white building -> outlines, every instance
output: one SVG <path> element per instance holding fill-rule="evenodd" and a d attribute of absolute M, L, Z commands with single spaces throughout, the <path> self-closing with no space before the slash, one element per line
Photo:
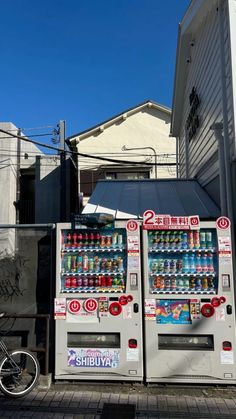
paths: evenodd
<path fill-rule="evenodd" d="M 236 0 L 192 0 L 179 26 L 179 35 L 177 52 L 171 133 L 177 140 L 178 155 L 179 163 L 178 176 L 182 178 L 196 178 L 221 208 L 223 214 L 235 219 L 235 204 L 232 198 L 236 196 L 235 160 L 236 154 L 235 122 L 236 101 Z"/>
<path fill-rule="evenodd" d="M 90 196 L 98 179 L 133 179 L 166 178 L 176 177 L 175 154 L 176 156 L 176 144 L 175 139 L 169 137 L 170 128 L 171 110 L 166 107 L 149 100 L 140 104 L 117 115 L 104 122 L 77 134 L 70 136 L 67 141 L 70 147 L 79 153 L 88 155 L 93 157 L 78 156 L 79 180 L 79 191 L 83 192 L 85 198 Z"/>

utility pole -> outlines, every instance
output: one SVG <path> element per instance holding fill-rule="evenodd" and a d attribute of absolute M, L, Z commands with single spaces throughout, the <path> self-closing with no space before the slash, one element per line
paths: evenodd
<path fill-rule="evenodd" d="M 65 223 L 66 219 L 67 211 L 66 212 L 67 204 L 67 190 L 66 186 L 67 182 L 66 175 L 66 162 L 65 141 L 65 121 L 60 119 L 59 123 L 59 127 L 60 151 L 59 150 L 60 156 L 60 221 Z"/>

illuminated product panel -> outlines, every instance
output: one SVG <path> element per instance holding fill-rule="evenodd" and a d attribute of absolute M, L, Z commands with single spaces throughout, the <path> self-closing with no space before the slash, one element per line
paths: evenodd
<path fill-rule="evenodd" d="M 150 293 L 155 294 L 216 294 L 218 287 L 217 244 L 215 229 L 200 229 L 198 230 L 160 230 L 148 231 L 148 250 L 149 272 Z"/>
<path fill-rule="evenodd" d="M 78 293 L 101 292 L 105 293 L 109 292 L 124 292 L 126 283 L 126 234 L 124 229 L 97 230 L 93 229 L 83 229 L 79 230 L 61 230 L 61 293 Z"/>

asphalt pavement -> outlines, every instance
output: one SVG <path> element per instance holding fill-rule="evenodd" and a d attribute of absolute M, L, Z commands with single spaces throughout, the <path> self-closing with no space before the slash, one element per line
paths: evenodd
<path fill-rule="evenodd" d="M 198 419 L 213 418 L 217 419 L 236 418 L 236 387 L 231 386 L 219 387 L 214 386 L 152 385 L 131 384 L 97 383 L 93 384 L 76 382 L 72 383 L 63 383 L 59 382 L 51 385 L 50 389 L 37 388 L 27 396 L 19 399 L 11 399 L 0 394 L 0 418 L 39 418 L 96 419 L 144 419 L 149 418 L 164 419 L 185 418 Z"/>

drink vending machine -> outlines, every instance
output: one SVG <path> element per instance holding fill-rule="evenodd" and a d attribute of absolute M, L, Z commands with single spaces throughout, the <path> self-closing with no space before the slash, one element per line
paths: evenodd
<path fill-rule="evenodd" d="M 156 215 L 152 210 L 146 210 L 143 216 L 144 290 L 144 305 L 145 365 L 147 382 L 236 383 L 235 352 L 236 343 L 235 334 L 235 316 L 230 221 L 225 217 L 221 217 L 215 221 L 199 221 L 199 216 L 183 217 L 175 217 L 167 215 Z"/>
<path fill-rule="evenodd" d="M 79 216 L 79 222 L 73 224 L 57 224 L 57 257 L 56 280 L 55 316 L 56 322 L 56 352 L 55 379 L 85 379 L 128 380 L 143 381 L 142 306 L 141 297 L 140 248 L 140 227 L 137 221 L 133 220 L 125 221 L 115 221 L 111 226 L 111 217 L 106 214 L 86 215 Z"/>

